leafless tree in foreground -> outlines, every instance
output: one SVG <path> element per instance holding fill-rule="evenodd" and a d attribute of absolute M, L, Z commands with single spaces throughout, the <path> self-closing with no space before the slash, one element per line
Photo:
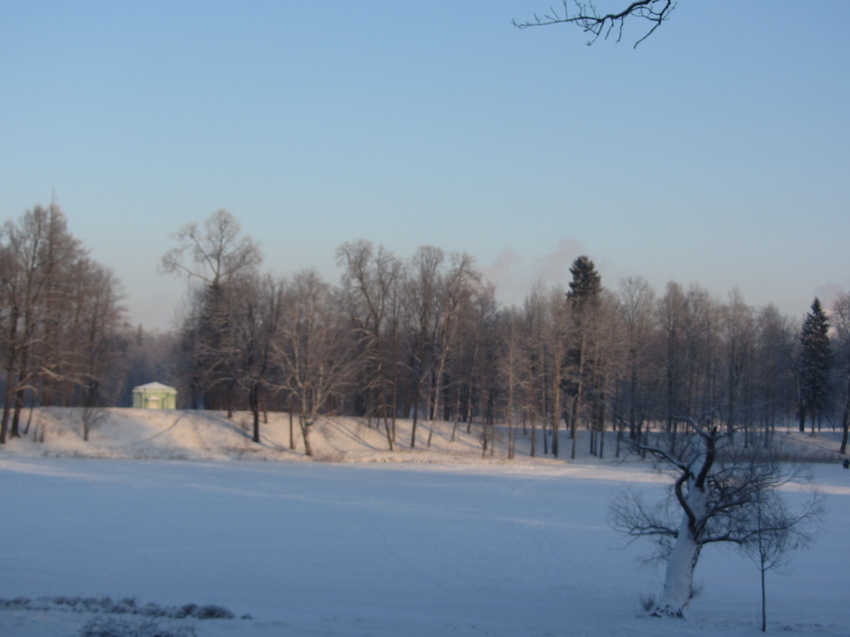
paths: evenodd
<path fill-rule="evenodd" d="M 767 625 L 766 594 L 766 571 L 782 568 L 786 563 L 791 551 L 804 548 L 812 542 L 813 536 L 811 525 L 804 518 L 795 523 L 794 517 L 779 494 L 775 491 L 759 492 L 752 505 L 755 515 L 752 519 L 753 523 L 753 539 L 741 545 L 742 551 L 754 561 L 760 573 L 761 607 L 761 631 L 766 633 Z M 802 516 L 808 514 L 804 509 Z"/>
<path fill-rule="evenodd" d="M 611 503 L 610 522 L 615 529 L 633 538 L 654 537 L 659 545 L 658 555 L 666 564 L 665 584 L 661 598 L 650 610 L 651 615 L 661 617 L 682 617 L 692 596 L 693 574 L 703 547 L 713 543 L 732 543 L 746 551 L 758 550 L 759 541 L 770 546 L 761 563 L 763 568 L 803 542 L 788 542 L 789 537 L 811 541 L 813 525 L 820 517 L 820 501 L 816 491 L 798 511 L 789 510 L 777 489 L 787 483 L 801 481 L 804 477 L 795 465 L 781 465 L 770 450 L 750 447 L 734 449 L 727 445 L 730 435 L 714 424 L 714 413 L 710 412 L 698 419 L 683 419 L 690 435 L 680 437 L 681 444 L 673 449 L 658 445 L 635 442 L 635 448 L 651 455 L 663 470 L 676 477 L 667 498 L 660 503 L 650 504 L 634 491 L 625 492 Z"/>
<path fill-rule="evenodd" d="M 514 26 L 521 29 L 536 26 L 543 26 L 555 24 L 572 24 L 577 26 L 589 35 L 588 45 L 592 44 L 600 37 L 607 39 L 616 33 L 616 42 L 621 41 L 626 20 L 645 21 L 649 27 L 647 32 L 635 42 L 635 47 L 652 34 L 668 18 L 677 4 L 672 0 L 634 0 L 620 10 L 609 12 L 599 11 L 594 2 L 583 2 L 579 0 L 563 0 L 561 9 L 552 7 L 542 16 L 535 14 L 533 20 L 520 22 L 513 20 Z"/>

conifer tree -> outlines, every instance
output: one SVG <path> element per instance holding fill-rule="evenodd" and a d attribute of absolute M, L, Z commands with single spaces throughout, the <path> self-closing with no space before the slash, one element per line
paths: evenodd
<path fill-rule="evenodd" d="M 831 362 L 831 351 L 828 333 L 829 323 L 818 298 L 815 298 L 807 315 L 803 322 L 800 337 L 801 344 L 800 379 L 799 430 L 804 432 L 806 416 L 811 418 L 813 436 L 815 432 L 815 421 L 826 402 L 829 388 L 829 373 Z"/>
<path fill-rule="evenodd" d="M 601 278 L 595 268 L 593 261 L 586 256 L 580 256 L 573 261 L 570 268 L 570 272 L 573 277 L 569 284 L 569 290 L 566 297 L 575 308 L 583 308 L 587 305 L 595 303 L 598 299 L 601 291 Z"/>
<path fill-rule="evenodd" d="M 571 311 L 573 335 L 573 345 L 569 353 L 570 364 L 572 374 L 564 384 L 567 391 L 572 396 L 572 403 L 570 417 L 571 459 L 575 459 L 576 447 L 576 428 L 579 411 L 587 389 L 588 380 L 593 378 L 593 362 L 589 354 L 593 348 L 593 316 L 598 308 L 601 291 L 601 279 L 592 260 L 585 256 L 580 256 L 573 261 L 570 270 L 572 277 L 566 297 Z M 553 452 L 557 458 L 557 436 L 553 441 Z"/>

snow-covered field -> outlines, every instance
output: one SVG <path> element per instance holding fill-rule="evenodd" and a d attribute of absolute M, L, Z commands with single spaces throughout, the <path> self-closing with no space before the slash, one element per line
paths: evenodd
<path fill-rule="evenodd" d="M 608 500 L 626 484 L 661 494 L 664 479 L 636 463 L 597 462 L 585 456 L 578 462 L 522 458 L 481 462 L 475 433 L 450 443 L 447 424 L 435 433 L 431 451 L 403 449 L 389 455 L 374 430 L 352 419 L 322 424 L 315 435 L 319 457 L 347 462 L 303 462 L 298 450 L 289 452 L 287 419 L 269 422 L 261 451 L 252 451 L 239 425 L 213 414 L 113 410 L 85 444 L 67 412 L 38 413 L 46 441 L 16 440 L 0 450 L 0 599 L 68 597 L 126 599 L 166 606 L 218 604 L 238 615 L 226 620 L 163 620 L 163 626 L 193 625 L 199 637 L 248 636 L 501 636 L 588 635 L 731 636 L 759 634 L 758 570 L 734 552 L 712 546 L 705 550 L 696 572 L 703 589 L 685 621 L 649 619 L 640 614 L 640 597 L 658 592 L 661 568 L 640 565 L 636 559 L 650 552 L 647 543 L 626 544 L 607 524 Z M 850 473 L 834 463 L 815 466 L 817 480 L 827 495 L 823 529 L 814 548 L 794 556 L 789 575 L 768 575 L 769 630 L 792 635 L 850 635 L 847 534 L 850 523 Z M 93 616 L 42 602 L 28 609 L 0 608 L 0 634 L 4 637 L 74 637 Z"/>

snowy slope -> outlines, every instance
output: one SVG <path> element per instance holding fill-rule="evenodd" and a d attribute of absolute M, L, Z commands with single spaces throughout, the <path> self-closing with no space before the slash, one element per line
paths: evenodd
<path fill-rule="evenodd" d="M 295 449 L 290 449 L 290 422 L 288 414 L 269 412 L 267 422 L 260 422 L 261 444 L 251 442 L 251 415 L 247 412 L 236 412 L 229 420 L 224 412 L 187 410 L 157 410 L 104 408 L 100 422 L 91 429 L 88 442 L 83 440 L 82 413 L 81 409 L 48 407 L 33 409 L 24 438 L 12 439 L 0 452 L 26 456 L 156 459 L 307 461 L 297 421 L 293 425 L 292 441 Z M 419 421 L 415 445 L 411 446 L 411 420 L 397 420 L 394 451 L 389 451 L 383 421 L 336 417 L 320 420 L 312 427 L 310 437 L 315 460 L 328 462 L 503 463 L 506 459 L 507 430 L 497 427 L 495 448 L 482 457 L 479 424 L 467 431 L 465 423 L 435 422 L 430 447 L 427 443 L 432 425 L 430 421 Z M 795 456 L 804 456 L 816 461 L 838 462 L 839 432 L 827 431 L 816 437 L 783 430 L 777 436 L 778 441 L 795 449 Z M 510 464 L 550 464 L 553 458 L 544 455 L 543 433 L 537 429 L 536 459 L 530 459 L 530 435 L 520 427 L 517 434 L 516 457 Z M 588 455 L 586 432 L 578 432 L 577 461 L 598 464 L 599 458 Z M 604 451 L 605 460 L 614 460 L 617 436 L 608 431 Z M 570 439 L 561 431 L 561 459 L 569 456 Z"/>

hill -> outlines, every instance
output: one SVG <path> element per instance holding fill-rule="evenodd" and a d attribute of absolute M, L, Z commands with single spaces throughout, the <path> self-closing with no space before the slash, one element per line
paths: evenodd
<path fill-rule="evenodd" d="M 533 464 L 560 463 L 569 455 L 570 440 L 567 432 L 561 431 L 561 456 L 558 460 L 545 453 L 543 433 L 537 429 L 536 457 L 531 458 L 531 433 L 517 427 L 516 458 L 507 461 L 507 427 L 495 427 L 495 445 L 482 452 L 481 424 L 467 428 L 466 423 L 436 422 L 428 445 L 432 422 L 418 422 L 415 446 L 410 447 L 412 421 L 397 419 L 394 449 L 389 450 L 383 421 L 346 417 L 321 418 L 312 426 L 310 436 L 313 458 L 306 456 L 297 420 L 284 413 L 268 413 L 267 422 L 261 423 L 261 443 L 251 441 L 251 417 L 249 412 L 237 412 L 229 419 L 224 412 L 193 410 L 152 410 L 121 408 L 104 408 L 98 411 L 86 441 L 83 436 L 83 409 L 77 408 L 41 407 L 28 414 L 22 438 L 10 440 L 4 451 L 22 456 L 159 459 L 363 462 L 436 463 L 446 464 L 495 463 Z M 783 448 L 788 459 L 818 462 L 839 462 L 840 431 L 827 430 L 815 437 L 783 428 L 774 438 Z M 576 463 L 616 462 L 617 433 L 607 431 L 602 458 L 590 455 L 586 431 L 578 433 Z"/>

